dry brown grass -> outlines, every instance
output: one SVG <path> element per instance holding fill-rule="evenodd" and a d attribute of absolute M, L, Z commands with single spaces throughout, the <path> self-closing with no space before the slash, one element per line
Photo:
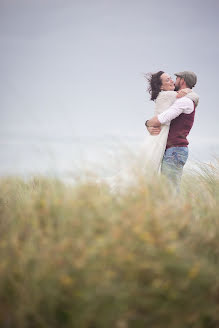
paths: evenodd
<path fill-rule="evenodd" d="M 219 201 L 219 176 L 218 165 L 213 166 L 203 166 L 199 174 L 187 174 L 183 182 L 181 195 L 176 196 L 162 179 L 147 181 L 144 176 L 138 175 L 135 185 L 128 187 L 124 193 L 112 193 L 107 185 L 89 180 L 71 186 L 54 179 L 36 177 L 28 181 L 17 178 L 1 178 L 0 186 L 0 327 L 27 327 L 46 328 L 50 327 L 103 328 L 151 327 L 156 328 L 219 327 Z"/>

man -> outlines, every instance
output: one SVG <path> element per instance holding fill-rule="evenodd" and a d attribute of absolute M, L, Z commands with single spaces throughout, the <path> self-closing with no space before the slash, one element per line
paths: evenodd
<path fill-rule="evenodd" d="M 166 147 L 161 166 L 161 173 L 167 177 L 175 186 L 178 191 L 179 191 L 181 177 L 183 169 L 188 157 L 188 143 L 187 137 L 193 125 L 195 113 L 195 105 L 192 100 L 186 97 L 176 99 L 176 100 L 172 106 L 171 106 L 165 111 L 157 116 L 155 116 L 149 120 L 147 120 L 145 124 L 150 134 L 155 135 L 159 134 L 161 130 L 161 124 L 170 124 L 170 128 L 167 141 Z M 197 77 L 195 73 L 188 71 L 175 73 L 176 77 L 175 88 L 176 91 L 186 88 L 193 88 L 197 81 Z"/>

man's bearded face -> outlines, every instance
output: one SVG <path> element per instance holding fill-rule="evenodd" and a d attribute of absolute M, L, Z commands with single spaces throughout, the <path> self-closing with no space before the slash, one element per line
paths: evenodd
<path fill-rule="evenodd" d="M 178 91 L 180 89 L 181 85 L 181 78 L 179 77 L 176 78 L 175 87 L 175 91 Z"/>

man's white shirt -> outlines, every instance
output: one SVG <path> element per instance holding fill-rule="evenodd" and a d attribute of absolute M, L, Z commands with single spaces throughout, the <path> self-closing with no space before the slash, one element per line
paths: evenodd
<path fill-rule="evenodd" d="M 179 115 L 183 113 L 188 114 L 192 113 L 194 109 L 194 104 L 192 100 L 187 97 L 177 98 L 176 100 L 169 108 L 162 113 L 158 115 L 158 120 L 159 120 L 161 124 L 169 125 L 171 121 L 172 120 L 179 116 Z"/>

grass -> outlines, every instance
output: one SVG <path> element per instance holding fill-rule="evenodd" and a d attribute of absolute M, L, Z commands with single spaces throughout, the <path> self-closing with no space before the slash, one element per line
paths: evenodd
<path fill-rule="evenodd" d="M 159 178 L 148 180 L 141 174 L 136 174 L 136 182 L 121 192 L 112 193 L 108 185 L 103 182 L 95 183 L 95 178 L 79 181 L 73 185 L 67 185 L 56 179 L 41 177 L 34 177 L 25 181 L 21 178 L 9 177 L 0 179 L 0 327 L 57 328 L 63 327 L 88 328 L 139 328 L 143 327 L 164 328 L 183 328 L 187 327 L 202 328 L 219 328 L 219 173 L 218 163 L 214 165 L 202 165 L 196 173 L 189 173 L 184 176 L 181 195 L 176 196 L 166 182 Z"/>

